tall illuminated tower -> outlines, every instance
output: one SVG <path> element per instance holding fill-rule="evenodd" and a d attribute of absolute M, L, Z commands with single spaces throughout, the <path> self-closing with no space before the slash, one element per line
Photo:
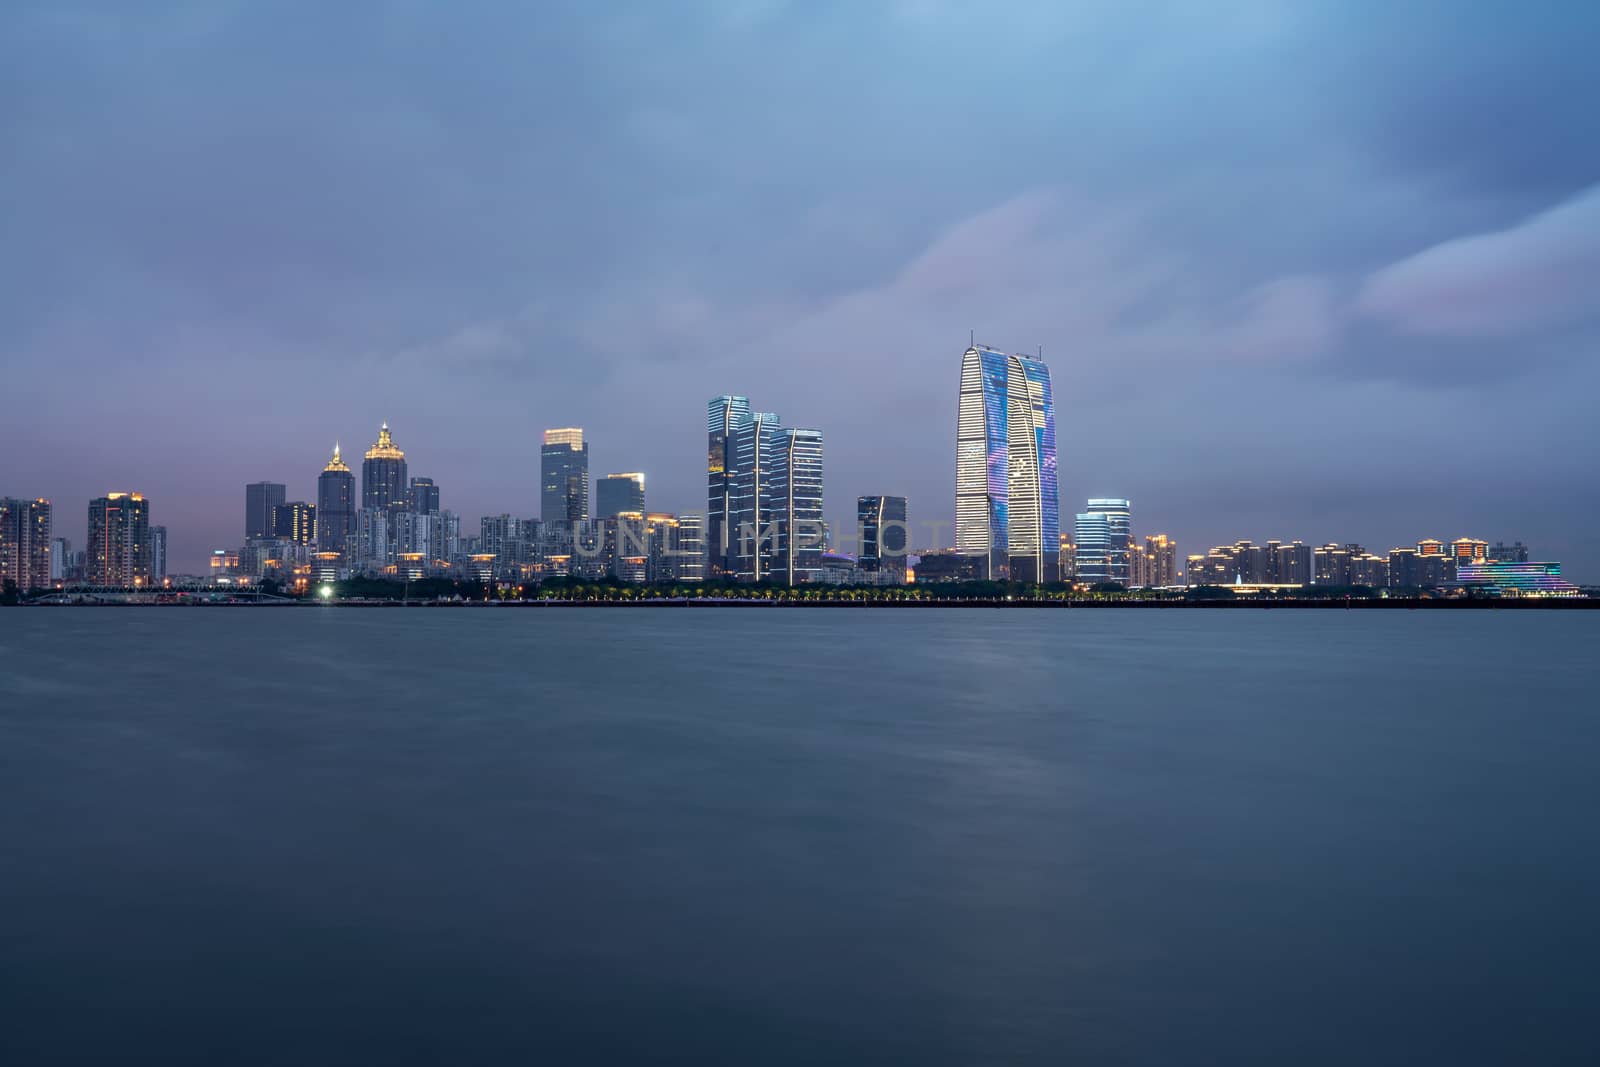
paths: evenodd
<path fill-rule="evenodd" d="M 362 508 L 389 511 L 400 511 L 409 508 L 406 454 L 394 444 L 388 425 L 383 423 L 378 439 L 365 454 L 362 469 Z"/>
<path fill-rule="evenodd" d="M 316 513 L 317 541 L 321 551 L 342 552 L 356 527 L 356 492 L 353 471 L 342 461 L 340 446 L 336 441 L 330 461 L 318 478 Z"/>
<path fill-rule="evenodd" d="M 732 452 L 734 477 L 727 523 L 728 555 L 733 574 L 741 581 L 757 581 L 771 578 L 777 555 L 775 520 L 774 478 L 780 458 L 780 419 L 775 413 L 751 413 L 735 430 Z"/>
<path fill-rule="evenodd" d="M 958 552 L 979 557 L 979 576 L 987 580 L 1005 577 L 1009 543 L 1008 526 L 1009 483 L 1007 417 L 1008 358 L 1004 353 L 975 345 L 964 352 L 961 371 L 957 436 L 956 511 L 955 543 Z"/>
<path fill-rule="evenodd" d="M 139 493 L 113 492 L 90 501 L 88 508 L 88 543 L 85 566 L 87 579 L 95 585 L 118 587 L 147 585 L 151 578 L 151 551 L 148 501 Z"/>
<path fill-rule="evenodd" d="M 589 519 L 588 450 L 581 428 L 558 428 L 544 431 L 541 453 L 541 517 L 545 523 L 563 523 L 570 527 Z"/>
<path fill-rule="evenodd" d="M 1044 362 L 1013 354 L 1007 357 L 1006 407 L 1007 415 L 1007 519 L 1006 538 L 1011 579 L 1036 583 L 1056 581 L 1059 574 L 1059 514 L 1055 425 L 1051 377 Z"/>
<path fill-rule="evenodd" d="M 711 576 L 732 572 L 737 529 L 731 520 L 735 475 L 734 436 L 740 425 L 749 420 L 751 413 L 749 398 L 724 394 L 708 402 L 708 502 L 705 532 Z"/>
<path fill-rule="evenodd" d="M 772 576 L 792 585 L 814 580 L 822 564 L 823 516 L 823 435 L 818 429 L 787 428 L 780 431 L 777 440 L 776 461 L 771 482 L 772 520 L 776 522 L 778 535 L 776 562 Z"/>

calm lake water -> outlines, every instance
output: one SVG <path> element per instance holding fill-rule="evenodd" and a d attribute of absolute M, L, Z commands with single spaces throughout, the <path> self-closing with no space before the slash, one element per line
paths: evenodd
<path fill-rule="evenodd" d="M 577 1063 L 904 1064 L 1594 1064 L 1600 1053 L 1592 1012 L 1600 944 L 1600 614 L 1541 612 L 65 609 L 0 611 L 0 1063 L 272 1065 Z"/>

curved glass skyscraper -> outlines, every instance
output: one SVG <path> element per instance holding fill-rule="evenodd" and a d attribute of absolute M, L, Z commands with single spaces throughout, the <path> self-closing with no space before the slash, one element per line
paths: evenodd
<path fill-rule="evenodd" d="M 963 355 L 957 437 L 956 551 L 980 558 L 980 577 L 991 579 L 1010 577 L 1029 582 L 1055 581 L 1059 572 L 1059 514 L 1054 409 L 1049 369 L 1042 361 L 974 345 Z"/>
<path fill-rule="evenodd" d="M 1047 366 L 1040 361 L 1016 355 L 1008 356 L 1007 392 L 1008 502 L 1007 539 L 1011 579 L 1035 583 L 1055 581 L 1059 575 L 1059 515 L 1055 427 L 1051 381 Z"/>
<path fill-rule="evenodd" d="M 1006 393 L 1008 373 L 1006 354 L 975 345 L 964 352 L 961 375 L 957 438 L 956 551 L 980 557 L 980 576 L 987 579 L 1004 577 L 1006 565 L 1008 501 L 1008 454 Z"/>
<path fill-rule="evenodd" d="M 1090 585 L 1111 582 L 1127 585 L 1131 580 L 1129 564 L 1129 546 L 1131 539 L 1131 509 L 1129 500 L 1118 498 L 1092 498 L 1087 501 L 1087 511 L 1076 516 L 1077 581 Z"/>

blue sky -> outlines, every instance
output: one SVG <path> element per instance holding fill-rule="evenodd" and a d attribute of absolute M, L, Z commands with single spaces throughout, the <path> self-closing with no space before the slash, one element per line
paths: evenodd
<path fill-rule="evenodd" d="M 1063 521 L 1089 495 L 1132 497 L 1137 533 L 1174 533 L 1184 553 L 1241 537 L 1360 541 L 1378 550 L 1426 536 L 1524 540 L 1583 580 L 1600 580 L 1594 399 L 1600 372 L 1600 65 L 1592 60 L 1600 13 L 1593 4 L 793 3 L 53 3 L 0 7 L 0 336 L 6 399 L 0 426 L 0 493 L 54 498 L 59 532 L 80 541 L 87 498 L 110 489 L 142 489 L 170 531 L 175 570 L 241 538 L 244 482 L 270 478 L 307 497 L 334 438 L 359 453 L 388 419 L 416 474 L 434 477 L 470 526 L 481 513 L 537 514 L 538 431 L 575 423 L 589 430 L 593 472 L 645 469 L 652 508 L 703 507 L 704 401 L 727 391 L 826 433 L 829 517 L 848 524 L 857 493 L 905 493 L 915 521 L 952 517 L 956 373 L 967 338 L 1044 355 L 1056 379 Z"/>

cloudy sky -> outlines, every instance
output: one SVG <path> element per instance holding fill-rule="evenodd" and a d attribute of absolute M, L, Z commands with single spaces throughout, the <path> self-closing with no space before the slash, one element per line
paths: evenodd
<path fill-rule="evenodd" d="M 705 400 L 728 391 L 826 434 L 829 516 L 848 524 L 857 493 L 905 493 L 915 520 L 952 518 L 956 372 L 969 335 L 1004 350 L 1043 351 L 1056 383 L 1064 528 L 1086 495 L 1130 496 L 1138 533 L 1172 532 L 1184 553 L 1241 537 L 1360 541 L 1378 550 L 1426 536 L 1524 540 L 1582 580 L 1600 581 L 1596 387 L 1600 382 L 1600 6 L 1591 3 L 1051 2 L 296 3 L 15 0 L 0 6 L 0 494 L 54 498 L 59 532 L 81 544 L 87 498 L 111 489 L 141 489 L 170 531 L 174 571 L 242 538 L 244 482 L 271 478 L 306 498 L 335 438 L 359 453 L 388 419 L 416 474 L 434 477 L 470 527 L 483 512 L 536 515 L 539 430 L 574 423 L 589 431 L 593 472 L 645 469 L 651 508 L 703 507 Z"/>

